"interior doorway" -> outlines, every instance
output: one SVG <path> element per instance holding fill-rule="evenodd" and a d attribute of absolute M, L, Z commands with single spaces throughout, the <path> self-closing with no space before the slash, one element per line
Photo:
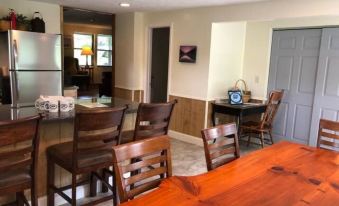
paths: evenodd
<path fill-rule="evenodd" d="M 168 97 L 168 82 L 169 60 L 170 36 L 170 27 L 160 27 L 158 28 L 152 28 L 150 32 L 150 43 L 151 41 L 150 48 L 150 67 L 148 85 L 148 98 L 149 102 L 153 103 L 166 102 Z"/>

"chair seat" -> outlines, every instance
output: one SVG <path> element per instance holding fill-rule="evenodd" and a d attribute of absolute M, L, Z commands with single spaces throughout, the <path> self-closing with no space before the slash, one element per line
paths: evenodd
<path fill-rule="evenodd" d="M 257 131 L 260 132 L 267 131 L 272 128 L 269 127 L 271 126 L 265 125 L 264 124 L 264 128 L 260 128 L 260 126 L 261 122 L 247 121 L 249 122 L 246 122 L 242 123 L 241 128 L 247 130 Z"/>
<path fill-rule="evenodd" d="M 28 167 L 25 169 L 15 170 L 3 173 L 0 174 L 0 191 L 4 190 L 8 191 L 12 189 L 12 192 L 20 191 L 24 188 L 25 189 L 27 189 L 31 187 L 31 177 L 29 167 Z"/>
<path fill-rule="evenodd" d="M 52 158 L 57 164 L 61 166 L 65 169 L 69 171 L 72 171 L 73 152 L 73 141 L 69 141 L 71 142 L 67 142 L 55 145 L 52 146 L 47 149 L 47 155 Z M 78 168 L 84 170 L 88 169 L 88 171 L 91 171 L 93 166 L 94 167 L 99 166 L 103 168 L 108 167 L 112 165 L 112 153 L 109 149 L 104 151 L 93 153 L 89 153 L 85 155 L 82 155 L 78 157 Z"/>

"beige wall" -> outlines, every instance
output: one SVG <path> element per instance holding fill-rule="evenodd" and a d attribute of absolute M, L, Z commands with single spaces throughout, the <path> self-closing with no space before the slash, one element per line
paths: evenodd
<path fill-rule="evenodd" d="M 24 15 L 30 18 L 32 18 L 33 15 L 35 11 L 39 11 L 41 13 L 46 24 L 46 33 L 52 33 L 57 34 L 61 33 L 60 10 L 60 6 L 58 5 L 45 3 L 35 2 L 23 0 L 0 0 L 0 17 L 4 16 L 8 14 L 8 9 L 11 8 L 15 10 L 19 13 Z"/>
<path fill-rule="evenodd" d="M 211 100 L 225 98 L 226 92 L 229 89 L 234 86 L 235 82 L 242 77 L 242 73 L 245 43 L 246 29 L 246 22 L 234 22 L 232 23 L 213 23 L 212 26 L 211 44 L 210 59 L 209 71 L 208 86 L 208 99 Z"/>
<path fill-rule="evenodd" d="M 208 100 L 209 96 L 208 85 L 210 60 L 211 34 L 212 24 L 219 22 L 252 21 L 268 21 L 276 19 L 307 17 L 327 15 L 335 15 L 339 14 L 339 1 L 333 0 L 285 0 L 281 1 L 261 2 L 256 3 L 214 7 L 189 9 L 161 12 L 149 12 L 136 18 L 141 18 L 144 23 L 144 28 L 138 32 L 132 31 L 135 36 L 144 36 L 144 49 L 143 53 L 144 59 L 140 64 L 131 65 L 129 61 L 120 62 L 117 68 L 117 72 L 124 82 L 126 87 L 133 87 L 144 88 L 146 76 L 147 66 L 147 52 L 148 39 L 146 34 L 149 27 L 160 26 L 172 26 L 172 30 L 170 60 L 170 94 L 178 96 L 188 97 L 198 99 Z M 267 56 L 256 59 L 254 52 L 245 52 L 244 57 L 243 76 L 249 83 L 255 97 L 262 98 L 266 97 L 266 90 L 268 74 L 267 66 L 268 64 Z M 198 46 L 197 61 L 195 64 L 186 64 L 178 62 L 179 48 L 181 44 L 190 44 Z M 124 33 L 121 30 L 121 34 L 117 37 L 116 42 L 122 41 L 129 48 L 117 55 L 117 62 L 119 57 L 125 58 L 135 49 L 134 38 L 129 36 L 132 33 Z M 117 32 L 122 29 L 129 26 L 123 22 L 127 19 L 121 18 L 126 14 L 117 14 Z M 262 49 L 266 54 L 269 54 L 268 43 L 261 36 L 263 42 Z M 303 24 L 303 20 L 292 22 L 288 23 L 282 21 L 280 25 Z M 259 83 L 254 82 L 253 74 L 260 75 Z M 142 76 L 137 72 L 134 74 L 129 71 L 142 71 Z M 247 36 L 246 41 L 254 41 L 254 35 L 252 40 Z M 270 34 L 269 28 L 264 33 L 269 36 Z M 127 75 L 133 76 L 125 80 Z M 132 39 L 132 43 L 125 39 Z M 317 22 L 326 23 L 326 20 Z M 254 31 L 259 33 L 264 31 Z M 135 15 L 132 19 L 135 21 Z M 256 55 L 260 55 L 259 51 Z"/>
<path fill-rule="evenodd" d="M 103 34 L 112 35 L 112 28 L 108 26 L 96 25 L 79 24 L 71 23 L 64 23 L 63 30 L 65 36 L 69 36 L 67 37 L 73 39 L 73 35 L 74 33 L 78 33 L 95 34 L 95 35 L 99 34 Z M 96 85 L 102 82 L 102 72 L 107 71 L 109 72 L 112 71 L 112 67 L 100 67 L 96 66 L 94 67 L 93 76 L 93 81 Z M 73 56 L 73 49 L 72 47 L 70 48 L 65 48 L 64 52 L 65 56 Z M 94 65 L 96 65 L 96 57 L 94 56 L 92 57 Z M 96 40 L 96 36 L 94 40 L 95 42 Z M 94 43 L 94 46 L 96 46 L 96 43 Z"/>

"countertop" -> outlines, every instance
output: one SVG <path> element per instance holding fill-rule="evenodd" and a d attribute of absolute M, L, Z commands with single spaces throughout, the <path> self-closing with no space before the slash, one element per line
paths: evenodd
<path fill-rule="evenodd" d="M 0 121 L 16 120 L 17 119 L 24 118 L 30 116 L 38 115 L 40 113 L 43 117 L 43 121 L 53 121 L 62 120 L 73 119 L 75 115 L 75 111 L 78 110 L 91 109 L 80 105 L 84 103 L 89 103 L 92 101 L 89 97 L 88 99 L 77 99 L 76 102 L 75 110 L 68 112 L 59 112 L 55 113 L 47 112 L 42 112 L 33 107 L 11 108 L 11 105 L 0 105 Z M 109 107 L 116 107 L 129 106 L 126 112 L 127 114 L 132 113 L 136 113 L 139 103 L 126 100 L 118 98 L 97 98 L 97 102 L 105 105 Z"/>

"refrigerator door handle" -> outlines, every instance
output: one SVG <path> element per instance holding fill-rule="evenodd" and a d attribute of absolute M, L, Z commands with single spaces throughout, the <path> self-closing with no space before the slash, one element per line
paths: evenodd
<path fill-rule="evenodd" d="M 18 51 L 18 47 L 17 42 L 14 38 L 13 42 L 13 46 L 14 58 L 14 67 L 17 68 L 16 63 L 17 65 L 18 58 L 18 54 L 19 56 Z"/>
<path fill-rule="evenodd" d="M 17 76 L 18 78 L 17 72 L 13 72 L 14 75 L 13 76 L 15 90 L 15 94 L 14 94 L 16 97 L 17 100 L 19 97 L 19 87 L 18 80 Z"/>

